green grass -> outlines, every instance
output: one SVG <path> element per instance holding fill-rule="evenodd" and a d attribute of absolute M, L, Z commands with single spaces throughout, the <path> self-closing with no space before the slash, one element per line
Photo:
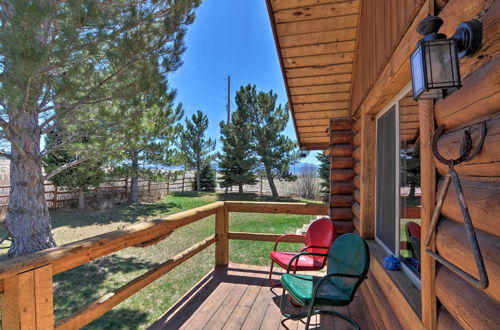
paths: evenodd
<path fill-rule="evenodd" d="M 214 215 L 206 219 L 178 229 L 165 240 L 153 246 L 142 248 L 129 248 L 99 259 L 76 268 L 54 276 L 54 307 L 57 320 L 69 316 L 80 308 L 142 274 L 176 254 L 214 233 Z M 74 211 L 53 211 L 51 215 L 55 240 L 60 245 L 122 228 L 135 223 L 157 217 L 208 204 L 218 200 L 297 201 L 289 199 L 275 199 L 249 194 L 244 195 L 205 193 L 207 194 L 186 193 L 170 195 L 161 202 L 119 207 L 111 210 L 81 213 Z M 130 329 L 145 328 L 159 317 L 214 266 L 214 247 L 211 246 L 117 306 L 100 318 L 88 325 L 87 329 Z M 307 216 L 239 213 L 232 213 L 230 217 L 230 231 L 239 231 L 278 233 L 293 232 L 312 218 Z M 230 262 L 263 265 L 269 264 L 269 253 L 274 243 L 242 241 L 230 241 Z M 297 250 L 300 246 L 292 244 L 283 244 L 283 248 Z"/>

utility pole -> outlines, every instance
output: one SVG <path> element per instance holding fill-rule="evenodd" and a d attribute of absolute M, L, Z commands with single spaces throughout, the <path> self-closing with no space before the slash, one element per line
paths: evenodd
<path fill-rule="evenodd" d="M 228 84 L 227 89 L 228 93 L 227 96 L 227 122 L 225 123 L 229 124 L 230 120 L 230 75 L 228 75 Z"/>

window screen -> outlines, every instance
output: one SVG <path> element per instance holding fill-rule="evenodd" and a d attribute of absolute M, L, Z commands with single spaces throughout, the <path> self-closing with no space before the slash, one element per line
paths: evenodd
<path fill-rule="evenodd" d="M 393 252 L 396 253 L 395 244 L 396 216 L 396 200 L 395 196 L 396 188 L 396 107 L 394 106 L 377 120 L 377 134 L 376 175 L 376 237 Z"/>

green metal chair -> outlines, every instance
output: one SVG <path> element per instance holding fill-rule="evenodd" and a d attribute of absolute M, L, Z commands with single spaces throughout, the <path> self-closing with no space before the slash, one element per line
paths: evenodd
<path fill-rule="evenodd" d="M 366 277 L 369 267 L 370 258 L 368 246 L 362 238 L 355 234 L 349 234 L 343 235 L 336 239 L 327 254 L 304 252 L 297 254 L 290 262 L 287 269 L 287 273 L 280 276 L 283 289 L 280 305 L 282 316 L 293 319 L 307 317 L 306 329 L 309 328 L 310 321 L 312 314 L 329 314 L 338 316 L 350 322 L 357 330 L 360 326 L 351 317 L 338 312 L 318 309 L 314 307 L 321 306 L 346 306 L 351 302 L 358 287 Z M 292 265 L 300 255 L 322 255 L 328 257 L 327 266 L 327 275 L 320 277 L 305 275 L 290 274 L 290 270 L 293 269 Z M 287 290 L 292 299 L 300 305 L 309 307 L 307 313 L 289 314 L 285 312 L 286 299 L 284 297 Z"/>

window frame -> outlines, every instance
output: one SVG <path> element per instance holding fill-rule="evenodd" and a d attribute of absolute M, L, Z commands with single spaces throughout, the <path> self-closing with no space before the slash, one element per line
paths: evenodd
<path fill-rule="evenodd" d="M 401 233 L 400 196 L 400 151 L 400 145 L 399 141 L 400 137 L 400 100 L 406 95 L 412 91 L 411 81 L 389 101 L 375 117 L 375 166 L 378 166 L 378 148 L 378 121 L 380 118 L 394 107 L 396 121 L 395 124 L 396 129 L 395 130 L 395 149 L 394 151 L 396 155 L 395 160 L 396 171 L 395 176 L 395 189 L 394 193 L 395 205 L 395 248 L 395 252 L 390 249 L 381 239 L 377 237 L 377 218 L 378 198 L 377 190 L 378 178 L 377 171 L 375 171 L 375 223 L 374 238 L 378 245 L 389 255 L 393 255 L 398 258 L 400 258 L 400 237 Z M 401 263 L 401 268 L 403 272 L 420 291 L 421 288 L 421 279 L 417 276 L 403 263 Z"/>

